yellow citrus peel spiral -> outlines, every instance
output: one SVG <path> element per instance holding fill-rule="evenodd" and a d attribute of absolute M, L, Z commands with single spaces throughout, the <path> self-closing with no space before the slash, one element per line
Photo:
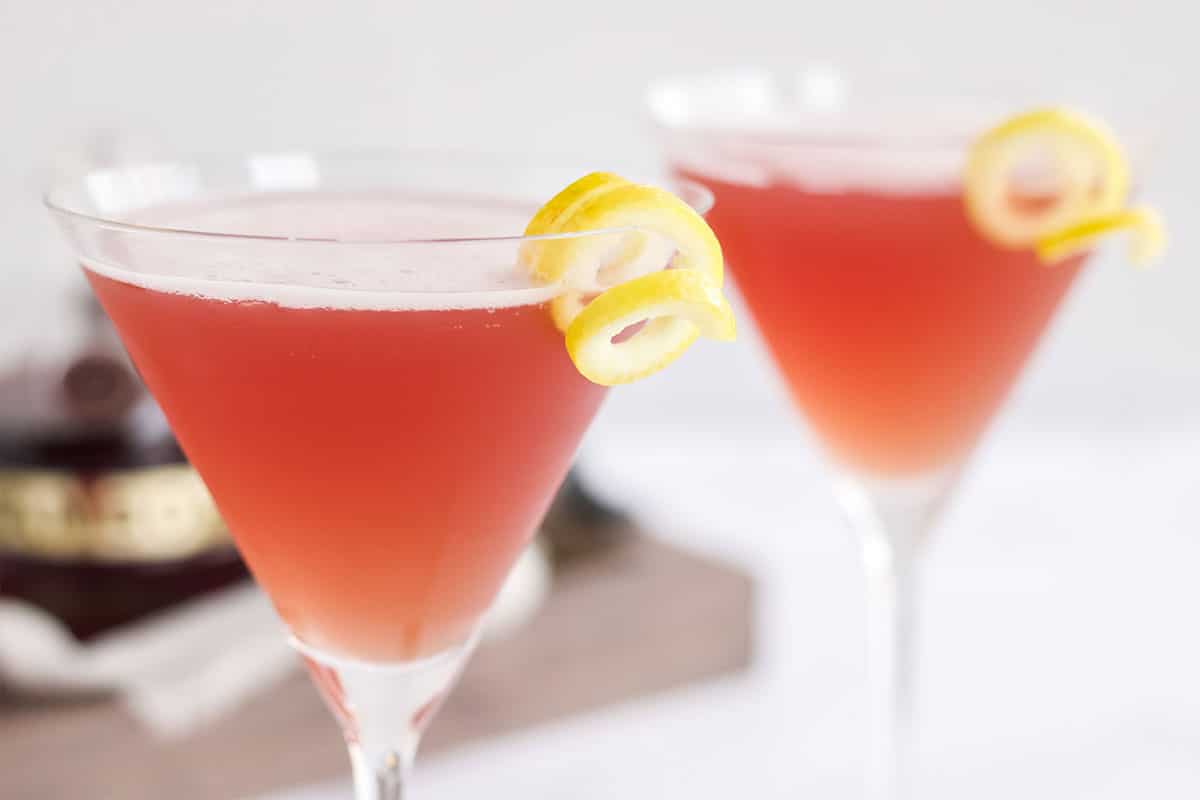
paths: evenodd
<path fill-rule="evenodd" d="M 1123 148 L 1103 123 L 1075 111 L 1049 107 L 1018 114 L 993 127 L 977 139 L 969 152 L 964 174 L 965 204 L 969 216 L 980 232 L 1001 247 L 1032 248 L 1043 261 L 1051 264 L 1093 247 L 1099 239 L 1121 231 L 1129 235 L 1131 260 L 1140 265 L 1150 263 L 1162 253 L 1165 245 L 1165 229 L 1159 215 L 1149 207 L 1127 208 L 1131 174 Z M 1022 185 L 1022 169 L 1032 169 L 1037 186 Z"/>
<path fill-rule="evenodd" d="M 610 173 L 597 172 L 584 176 L 559 192 L 534 215 L 527 227 L 519 258 L 525 267 L 538 281 L 563 289 L 550 305 L 555 324 L 564 331 L 567 350 L 580 373 L 595 383 L 610 385 L 630 382 L 651 375 L 676 359 L 700 336 L 726 341 L 735 338 L 736 324 L 730 306 L 722 294 L 723 258 L 719 242 L 703 218 L 683 201 L 662 188 L 630 182 Z"/>

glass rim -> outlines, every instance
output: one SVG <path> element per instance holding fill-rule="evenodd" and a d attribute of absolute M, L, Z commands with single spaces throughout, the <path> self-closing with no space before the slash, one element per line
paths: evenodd
<path fill-rule="evenodd" d="M 572 232 L 529 235 L 522 233 L 472 236 L 377 238 L 293 236 L 231 232 L 133 222 L 116 215 L 106 215 L 82 210 L 61 197 L 94 175 L 127 172 L 150 167 L 237 165 L 258 158 L 305 156 L 318 161 L 360 162 L 369 160 L 396 163 L 419 162 L 427 166 L 432 160 L 446 164 L 447 169 L 462 170 L 464 166 L 516 168 L 524 164 L 533 169 L 566 169 L 565 162 L 556 163 L 536 162 L 510 155 L 491 154 L 460 150 L 425 148 L 362 148 L 352 149 L 291 148 L 285 149 L 176 156 L 141 160 L 81 171 L 53 182 L 41 195 L 42 204 L 52 214 L 65 220 L 121 232 L 183 238 L 194 238 L 220 241 L 358 247 L 457 245 L 573 239 L 597 235 L 609 235 L 638 230 L 637 225 Z M 697 213 L 703 216 L 715 205 L 713 193 L 702 184 L 685 178 L 671 177 L 666 188 L 685 191 L 690 197 L 680 198 Z M 301 193 L 320 193 L 320 188 L 295 190 Z M 478 196 L 499 197 L 498 192 Z M 245 194 L 269 194 L 250 191 Z"/>
<path fill-rule="evenodd" d="M 713 70 L 672 73 L 656 77 L 644 87 L 643 106 L 655 128 L 664 133 L 704 140 L 736 138 L 779 148 L 855 152 L 890 150 L 901 153 L 958 154 L 989 126 L 1020 110 L 1035 106 L 1063 104 L 1063 97 L 1047 96 L 1046 85 L 1011 78 L 1003 83 L 982 81 L 974 85 L 957 84 L 923 90 L 920 83 L 879 72 L 863 73 L 840 69 L 840 64 L 807 64 L 802 61 L 787 69 L 751 64 Z M 816 97 L 797 96 L 796 88 L 815 76 Z M 911 112 L 903 125 L 887 125 L 898 107 Z M 820 89 L 843 94 L 821 96 Z M 858 85 L 852 78 L 868 78 Z M 843 124 L 847 121 L 858 121 L 858 126 Z"/>

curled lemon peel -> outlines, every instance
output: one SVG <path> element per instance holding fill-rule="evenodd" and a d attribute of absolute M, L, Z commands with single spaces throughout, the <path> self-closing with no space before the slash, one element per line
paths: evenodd
<path fill-rule="evenodd" d="M 588 174 L 563 189 L 535 214 L 524 232 L 531 238 L 522 244 L 519 257 L 527 270 L 541 282 L 558 285 L 563 290 L 549 304 L 554 325 L 564 332 L 567 350 L 581 375 L 604 386 L 627 383 L 655 373 L 676 359 L 700 336 L 721 340 L 734 339 L 737 324 L 722 291 L 724 267 L 720 244 L 706 222 L 693 208 L 662 188 L 630 182 L 611 173 Z"/>

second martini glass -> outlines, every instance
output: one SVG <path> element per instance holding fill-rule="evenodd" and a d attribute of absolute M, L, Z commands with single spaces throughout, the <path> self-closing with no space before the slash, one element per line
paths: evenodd
<path fill-rule="evenodd" d="M 861 543 L 867 579 L 868 650 L 871 732 L 866 760 L 869 797 L 890 798 L 905 794 L 902 766 L 910 716 L 915 562 L 923 541 L 972 450 L 1082 268 L 1082 253 L 1048 266 L 1028 247 L 1001 247 L 982 235 L 970 219 L 964 202 L 963 169 L 973 139 L 1015 109 L 944 99 L 919 102 L 892 93 L 863 98 L 847 91 L 838 74 L 824 71 L 789 76 L 747 71 L 658 83 L 650 92 L 650 105 L 673 170 L 712 189 L 716 202 L 710 217 L 740 289 L 795 401 L 830 455 L 837 497 Z M 1042 203 L 1037 174 L 1029 194 L 1014 201 Z"/>

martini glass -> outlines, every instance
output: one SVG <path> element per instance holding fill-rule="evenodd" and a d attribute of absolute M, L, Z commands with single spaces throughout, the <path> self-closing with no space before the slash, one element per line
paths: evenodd
<path fill-rule="evenodd" d="M 558 290 L 534 284 L 518 264 L 519 232 L 543 201 L 584 171 L 486 163 L 428 155 L 325 155 L 295 153 L 150 164 L 93 172 L 53 190 L 46 198 L 134 362 L 209 488 L 255 577 L 273 601 L 309 671 L 345 733 L 359 800 L 400 798 L 423 730 L 459 673 L 501 583 L 541 519 L 606 391 L 578 374 L 546 307 Z M 612 253 L 627 245 L 630 230 L 575 234 L 613 239 L 597 244 Z M 695 187 L 680 187 L 686 200 L 703 212 L 709 195 Z"/>
<path fill-rule="evenodd" d="M 1082 267 L 1083 255 L 1047 267 L 1029 250 L 999 248 L 979 234 L 965 214 L 961 172 L 973 138 L 1020 107 L 944 98 L 902 97 L 893 92 L 859 97 L 835 72 L 818 70 L 791 76 L 749 71 L 660 82 L 651 89 L 648 101 L 673 171 L 705 185 L 716 195 L 710 222 L 720 238 L 737 284 L 792 396 L 830 458 L 836 495 L 861 543 L 867 581 L 867 626 L 870 733 L 866 762 L 867 791 L 873 799 L 905 795 L 903 768 L 912 693 L 915 559 L 959 473 Z M 1030 174 L 1029 193 L 1013 200 L 1037 204 L 1042 176 Z"/>

